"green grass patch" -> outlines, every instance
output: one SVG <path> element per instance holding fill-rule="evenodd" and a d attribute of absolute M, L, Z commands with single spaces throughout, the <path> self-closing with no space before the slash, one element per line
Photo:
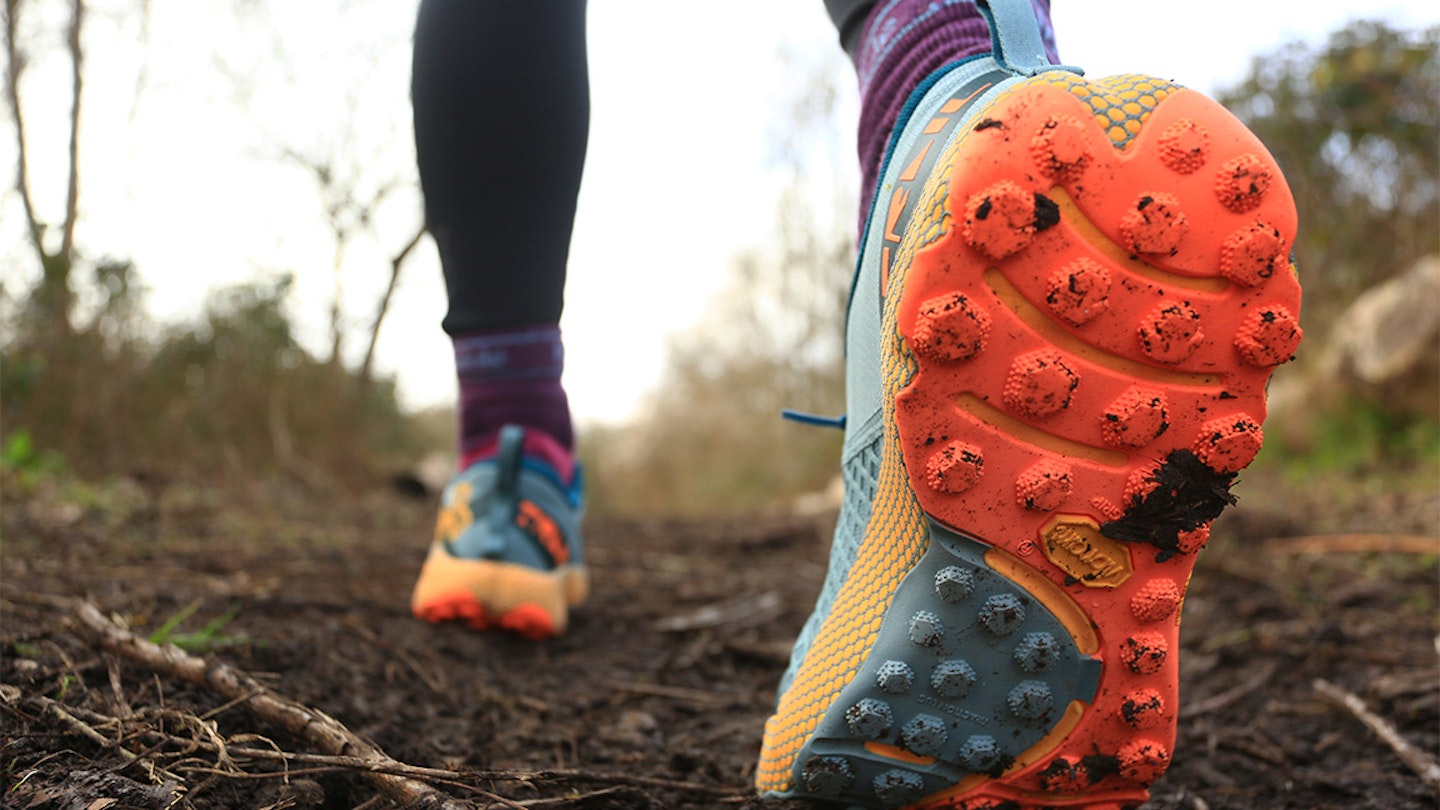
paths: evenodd
<path fill-rule="evenodd" d="M 1301 441 L 1280 436 L 1267 443 L 1255 461 L 1259 469 L 1281 469 L 1291 481 L 1305 481 L 1319 474 L 1371 475 L 1398 473 L 1424 480 L 1433 480 L 1440 471 L 1440 419 L 1408 417 L 1389 412 L 1380 405 L 1355 396 L 1348 396 L 1333 403 L 1314 415 L 1310 430 Z"/>
<path fill-rule="evenodd" d="M 212 620 L 197 631 L 180 632 L 179 627 L 196 612 L 202 604 L 202 600 L 195 600 L 182 608 L 170 617 L 155 631 L 147 639 L 157 645 L 172 644 L 187 652 L 199 654 L 230 646 L 245 643 L 249 639 L 242 634 L 226 635 L 223 630 L 239 615 L 240 604 L 233 604 L 226 612 Z"/>

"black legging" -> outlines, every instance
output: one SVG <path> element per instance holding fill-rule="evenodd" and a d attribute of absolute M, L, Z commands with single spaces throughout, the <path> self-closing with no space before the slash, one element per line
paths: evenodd
<path fill-rule="evenodd" d="M 450 306 L 442 326 L 449 335 L 558 323 L 562 308 L 567 259 L 588 134 L 589 106 L 585 34 L 586 0 L 421 0 L 415 36 L 412 85 L 416 147 L 428 227 L 439 247 Z M 874 0 L 825 0 L 847 51 Z"/>
<path fill-rule="evenodd" d="M 428 227 L 439 248 L 451 306 L 442 326 L 450 335 L 558 322 L 562 308 L 566 263 L 588 132 L 589 106 L 585 35 L 585 0 L 422 0 L 415 37 L 412 84 L 416 146 Z"/>

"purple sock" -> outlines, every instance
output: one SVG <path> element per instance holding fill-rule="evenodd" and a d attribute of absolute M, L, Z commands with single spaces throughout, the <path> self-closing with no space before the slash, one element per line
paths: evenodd
<path fill-rule="evenodd" d="M 863 178 L 860 219 L 862 230 L 867 219 L 882 160 L 898 115 L 912 91 L 930 74 L 948 64 L 967 57 L 990 52 L 991 42 L 988 28 L 974 0 L 878 0 L 862 26 L 854 54 L 861 96 L 858 148 Z M 1049 0 L 1032 0 L 1049 57 L 1058 63 L 1049 13 Z"/>
<path fill-rule="evenodd" d="M 545 459 L 568 481 L 572 470 L 573 432 L 567 397 L 560 381 L 563 364 L 563 346 L 558 326 L 544 325 L 453 337 L 460 391 L 460 468 L 495 452 L 497 433 L 506 423 L 526 427 L 525 452 Z"/>

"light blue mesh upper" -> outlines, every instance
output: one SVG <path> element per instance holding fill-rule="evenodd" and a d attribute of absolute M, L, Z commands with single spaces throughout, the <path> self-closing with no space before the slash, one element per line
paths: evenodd
<path fill-rule="evenodd" d="M 845 582 L 869 524 L 877 486 L 883 439 L 883 398 L 880 364 L 881 300 L 879 290 L 879 241 L 867 239 L 866 244 L 862 244 L 858 269 L 847 320 L 846 357 L 847 410 L 846 433 L 842 472 L 845 494 L 832 545 L 827 576 L 813 613 L 802 628 L 778 692 L 785 693 Z M 924 99 L 906 107 L 912 111 L 911 120 L 925 121 L 956 88 L 997 69 L 994 61 L 986 56 L 949 67 L 945 73 L 916 90 Z M 891 152 L 907 153 L 919 137 L 922 127 L 908 127 L 891 143 Z M 881 183 L 882 191 L 891 187 L 904 167 L 897 163 L 887 165 Z"/>
<path fill-rule="evenodd" d="M 1023 76 L 1051 68 L 1034 10 L 1024 2 L 1002 2 L 992 10 L 990 1 L 979 4 L 991 29 L 995 54 L 975 57 L 944 67 L 918 86 L 903 108 L 886 155 L 875 204 L 863 239 L 847 318 L 846 353 L 847 419 L 842 476 L 845 494 L 831 550 L 827 575 L 814 610 L 802 629 L 779 687 L 780 695 L 787 690 L 847 578 L 870 521 L 877 485 L 883 441 L 883 388 L 880 368 L 882 299 L 880 293 L 881 240 L 870 237 L 885 208 L 879 203 L 894 186 L 904 168 L 893 156 L 909 154 L 924 134 L 924 123 L 961 88 L 986 76 L 1002 78 L 972 100 L 964 114 L 967 118 Z M 1079 72 L 1078 68 L 1060 65 L 1059 69 Z"/>
<path fill-rule="evenodd" d="M 848 575 L 869 522 L 876 490 L 881 457 L 881 438 L 877 437 L 872 443 L 850 456 L 842 467 L 844 497 L 832 545 L 826 579 L 814 609 L 801 631 L 793 649 L 790 663 L 779 687 L 780 694 L 787 689 Z"/>
<path fill-rule="evenodd" d="M 561 481 L 558 473 L 546 462 L 523 455 L 524 429 L 515 425 L 505 425 L 500 432 L 497 455 L 475 463 L 455 476 L 442 494 L 442 506 L 447 508 L 465 494 L 473 522 L 445 545 L 447 551 L 458 558 L 495 560 L 520 564 L 540 570 L 552 570 L 556 567 L 551 553 L 515 522 L 521 501 L 528 501 L 553 520 L 569 550 L 568 563 L 576 565 L 584 564 L 584 551 L 580 528 L 583 517 L 582 478 L 578 468 L 573 483 L 567 486 Z"/>

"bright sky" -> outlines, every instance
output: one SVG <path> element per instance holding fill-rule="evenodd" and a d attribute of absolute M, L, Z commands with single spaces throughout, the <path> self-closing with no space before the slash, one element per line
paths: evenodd
<path fill-rule="evenodd" d="M 346 355 L 357 361 L 393 255 L 414 231 L 420 217 L 409 125 L 409 43 L 415 0 L 317 0 L 259 3 L 230 0 L 150 0 L 149 32 L 141 32 L 133 0 L 92 0 L 82 150 L 82 216 L 77 240 L 87 256 L 120 255 L 134 259 L 149 289 L 149 310 L 166 322 L 194 318 L 214 287 L 293 270 L 298 280 L 293 308 L 308 346 L 325 351 L 328 311 L 335 292 L 334 251 L 315 184 L 286 151 L 313 158 L 328 154 L 366 190 L 392 182 L 397 188 L 378 211 L 376 237 L 357 239 L 344 256 L 344 306 L 353 335 Z M 858 103 L 820 0 L 697 3 L 668 0 L 595 0 L 589 12 L 592 106 L 591 140 L 572 247 L 566 312 L 567 388 L 580 421 L 622 419 L 660 378 L 666 334 L 686 328 L 725 281 L 727 263 L 739 251 L 766 241 L 781 179 L 769 143 L 800 65 L 833 67 L 844 93 L 835 125 L 849 145 Z M 1380 17 L 1411 28 L 1440 24 L 1440 5 L 1424 0 L 1374 3 L 1360 9 L 1343 1 L 1178 3 L 1054 0 L 1061 57 L 1096 74 L 1150 72 L 1208 92 L 1238 82 L 1254 56 L 1296 38 L 1315 41 L 1358 16 Z M 445 309 L 435 249 L 427 240 L 407 264 L 379 345 L 378 368 L 398 375 L 404 401 L 413 406 L 443 403 L 454 397 L 453 359 L 439 323 Z M 58 221 L 63 203 L 64 64 L 40 52 L 24 89 L 38 203 L 45 217 Z M 0 201 L 0 253 L 6 290 L 13 291 L 39 275 L 23 243 L 22 209 L 7 177 Z M 54 0 L 29 0 L 30 21 L 58 31 L 66 15 Z M 0 144 L 0 165 L 14 166 L 13 136 L 8 120 Z"/>

